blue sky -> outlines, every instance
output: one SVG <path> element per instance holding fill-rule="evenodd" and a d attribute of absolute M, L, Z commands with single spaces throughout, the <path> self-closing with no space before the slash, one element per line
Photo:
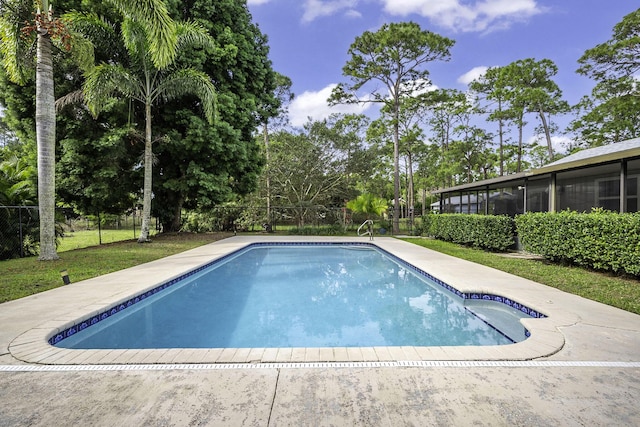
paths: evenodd
<path fill-rule="evenodd" d="M 328 116 L 331 112 L 348 111 L 354 107 L 328 107 L 325 102 L 334 84 L 347 81 L 342 74 L 342 68 L 348 59 L 347 50 L 356 37 L 368 30 L 373 32 L 386 22 L 415 21 L 424 29 L 454 39 L 456 43 L 449 62 L 432 63 L 429 67 L 432 83 L 439 88 L 466 89 L 468 81 L 490 66 L 502 66 L 521 58 L 552 59 L 560 70 L 555 79 L 569 103 L 574 104 L 593 87 L 593 81 L 576 74 L 578 58 L 588 49 L 611 38 L 613 26 L 627 14 L 637 9 L 640 5 L 634 0 L 247 0 L 254 21 L 269 38 L 270 54 L 275 70 L 291 78 L 296 98 L 290 108 L 290 118 L 294 126 L 301 126 L 309 115 L 317 120 Z M 377 107 L 371 106 L 368 114 Z"/>

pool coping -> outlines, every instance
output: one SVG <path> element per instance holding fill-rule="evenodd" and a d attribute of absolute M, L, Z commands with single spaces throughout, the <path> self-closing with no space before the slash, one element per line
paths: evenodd
<path fill-rule="evenodd" d="M 580 316 L 568 308 L 572 304 L 565 301 L 570 295 L 522 278 L 442 254 L 390 237 L 376 237 L 372 242 L 367 238 L 327 237 L 236 236 L 162 259 L 96 278 L 72 284 L 49 292 L 58 292 L 58 301 L 64 303 L 51 318 L 26 330 L 10 341 L 7 349 L 15 359 L 26 363 L 64 365 L 158 364 L 230 364 L 336 362 L 377 362 L 459 360 L 510 361 L 531 360 L 552 356 L 563 348 L 566 339 L 560 329 L 580 322 Z M 400 347 L 271 348 L 175 349 L 79 350 L 54 347 L 47 340 L 82 319 L 88 318 L 107 308 L 118 304 L 202 265 L 256 242 L 296 242 L 371 243 L 465 293 L 474 293 L 500 295 L 514 300 L 544 314 L 546 318 L 526 318 L 521 321 L 532 335 L 526 340 L 518 343 L 498 346 Z M 491 278 L 490 283 L 478 284 L 478 278 Z"/>

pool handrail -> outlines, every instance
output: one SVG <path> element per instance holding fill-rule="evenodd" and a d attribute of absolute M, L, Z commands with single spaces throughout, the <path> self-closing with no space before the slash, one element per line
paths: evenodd
<path fill-rule="evenodd" d="M 373 240 L 373 221 L 369 219 L 366 219 L 360 226 L 357 231 L 357 234 L 359 237 L 368 235 L 370 236 L 370 240 Z M 361 229 L 366 225 L 368 225 L 367 229 L 361 234 Z"/>

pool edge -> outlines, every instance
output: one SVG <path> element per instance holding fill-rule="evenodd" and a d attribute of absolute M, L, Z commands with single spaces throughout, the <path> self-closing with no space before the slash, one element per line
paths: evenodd
<path fill-rule="evenodd" d="M 99 350 L 75 350 L 56 347 L 48 343 L 49 338 L 70 325 L 90 316 L 99 306 L 106 307 L 127 298 L 126 292 L 118 293 L 68 313 L 65 317 L 51 320 L 16 337 L 9 345 L 9 351 L 14 358 L 27 363 L 72 365 L 139 364 L 250 363 L 319 362 L 359 362 L 461 360 L 531 360 L 552 355 L 564 347 L 564 337 L 558 328 L 575 321 L 566 315 L 554 316 L 557 307 L 523 294 L 519 295 L 509 294 L 519 289 L 496 288 L 496 284 L 486 287 L 454 282 L 436 273 L 435 276 L 465 292 L 499 293 L 546 314 L 548 318 L 534 319 L 524 319 L 525 326 L 532 333 L 529 338 L 519 343 L 499 346 L 427 347 L 343 347 L 316 349 L 312 348 L 254 349 L 157 349 Z M 216 252 L 216 259 L 255 242 L 315 241 L 346 243 L 366 241 L 431 274 L 433 266 L 420 265 L 426 261 L 447 256 L 392 238 L 377 238 L 373 242 L 368 239 L 339 237 L 309 238 L 274 237 L 264 238 L 239 237 L 224 240 L 225 250 Z M 166 259 L 184 260 L 193 253 L 196 267 L 204 263 L 197 261 L 208 248 L 221 248 L 216 242 Z M 137 287 L 144 289 L 151 288 L 154 284 L 144 283 Z M 469 262 L 469 268 L 487 268 Z M 519 282 L 526 280 L 510 275 L 512 281 Z M 129 295 L 135 295 L 137 290 L 131 289 Z M 172 272 L 174 278 L 182 273 Z M 137 266 L 144 271 L 144 266 L 152 263 Z M 457 271 L 448 271 L 448 276 Z M 195 266 L 191 265 L 185 271 Z"/>

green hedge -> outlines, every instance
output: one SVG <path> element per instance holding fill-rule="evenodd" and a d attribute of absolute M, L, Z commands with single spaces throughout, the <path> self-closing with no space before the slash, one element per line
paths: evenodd
<path fill-rule="evenodd" d="M 422 234 L 438 239 L 494 251 L 504 251 L 514 244 L 514 220 L 507 216 L 494 216 L 471 214 L 431 214 L 423 217 Z"/>
<path fill-rule="evenodd" d="M 287 233 L 290 235 L 311 236 L 324 235 L 344 235 L 344 230 L 342 226 L 337 224 L 325 226 L 315 226 L 293 227 L 287 230 Z"/>
<path fill-rule="evenodd" d="M 580 213 L 565 211 L 558 213 L 529 213 L 516 217 L 516 225 L 521 244 L 525 250 L 541 255 L 550 260 L 567 262 L 599 270 L 622 272 L 638 276 L 640 275 L 640 213 L 628 213 L 622 214 L 595 209 L 592 213 Z"/>

